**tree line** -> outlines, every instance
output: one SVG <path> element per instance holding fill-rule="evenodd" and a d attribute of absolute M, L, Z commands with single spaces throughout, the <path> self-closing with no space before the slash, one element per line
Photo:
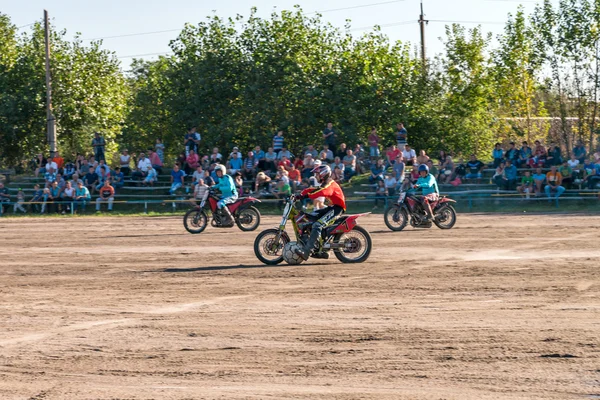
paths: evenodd
<path fill-rule="evenodd" d="M 591 148 L 598 142 L 598 101 L 600 77 L 600 2 L 596 0 L 561 0 L 556 8 L 547 0 L 527 16 L 522 9 L 507 17 L 506 25 L 495 46 L 481 27 L 469 29 L 457 24 L 447 26 L 443 52 L 423 64 L 410 44 L 390 41 L 378 28 L 355 38 L 348 29 L 338 29 L 323 21 L 320 15 L 308 16 L 299 8 L 272 14 L 269 18 L 258 18 L 253 8 L 249 16 L 224 19 L 214 15 L 195 25 L 187 24 L 170 44 L 173 54 L 153 61 L 134 60 L 129 71 L 123 71 L 116 55 L 96 40 L 85 46 L 79 38 L 67 40 L 65 31 L 52 30 L 52 75 L 59 150 L 66 156 L 89 152 L 94 131 L 102 132 L 108 143 L 108 153 L 122 147 L 145 149 L 161 137 L 171 157 L 183 148 L 183 134 L 194 125 L 202 135 L 202 148 L 268 145 L 275 131 L 284 129 L 288 146 L 294 151 L 309 143 L 320 144 L 323 126 L 333 121 L 341 141 L 365 143 L 372 126 L 391 144 L 396 123 L 405 122 L 413 147 L 430 151 L 445 150 L 461 156 L 473 153 L 488 159 L 495 142 L 541 139 L 560 144 L 568 153 L 578 139 Z M 43 26 L 39 23 L 21 34 L 7 15 L 0 14 L 0 163 L 13 165 L 47 149 L 46 130 Z"/>

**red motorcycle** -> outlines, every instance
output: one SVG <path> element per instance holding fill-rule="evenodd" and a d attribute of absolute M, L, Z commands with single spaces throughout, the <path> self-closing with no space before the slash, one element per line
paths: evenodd
<path fill-rule="evenodd" d="M 427 214 L 419 198 L 411 191 L 406 192 L 402 191 L 399 196 L 398 201 L 390 206 L 384 213 L 384 220 L 387 227 L 393 231 L 402 231 L 410 221 L 411 226 L 418 228 L 432 228 L 432 222 L 426 219 Z M 433 222 L 439 229 L 451 229 L 454 225 L 456 221 L 456 212 L 450 203 L 456 203 L 456 201 L 441 195 L 438 200 L 430 203 L 433 213 Z"/>
<path fill-rule="evenodd" d="M 209 215 L 212 215 L 211 223 L 212 227 L 227 228 L 233 227 L 225 224 L 227 217 L 217 206 L 219 199 L 212 190 L 206 192 L 199 205 L 191 209 L 185 214 L 183 222 L 186 230 L 193 234 L 198 234 L 204 231 L 208 223 Z M 256 230 L 260 223 L 260 211 L 251 205 L 261 201 L 252 197 L 240 197 L 233 203 L 227 205 L 234 219 L 235 223 L 242 231 L 251 231 Z"/>

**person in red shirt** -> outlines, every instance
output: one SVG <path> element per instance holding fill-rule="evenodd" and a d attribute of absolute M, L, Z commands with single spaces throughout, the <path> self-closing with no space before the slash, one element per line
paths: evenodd
<path fill-rule="evenodd" d="M 346 211 L 345 197 L 341 188 L 332 178 L 332 173 L 331 168 L 327 165 L 322 165 L 313 169 L 313 173 L 320 185 L 318 188 L 308 188 L 302 191 L 299 197 L 299 201 L 305 198 L 315 199 L 320 197 L 324 197 L 330 201 L 332 205 L 319 210 L 316 213 L 318 219 L 313 225 L 310 237 L 304 248 L 296 248 L 295 252 L 305 260 L 309 258 L 314 247 L 324 228 L 331 225 L 336 219 Z M 329 258 L 329 254 L 326 252 L 321 254 L 315 255 L 316 258 Z"/>
<path fill-rule="evenodd" d="M 280 161 L 278 163 L 278 167 L 281 166 L 282 166 L 288 171 L 289 171 L 292 164 L 286 156 L 282 156 Z"/>

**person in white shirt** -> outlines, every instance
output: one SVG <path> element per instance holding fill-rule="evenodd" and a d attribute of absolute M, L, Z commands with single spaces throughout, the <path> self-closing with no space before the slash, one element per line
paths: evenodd
<path fill-rule="evenodd" d="M 415 150 L 410 147 L 409 145 L 405 145 L 405 147 L 402 153 L 405 164 L 411 166 L 416 165 L 416 154 Z"/>
<path fill-rule="evenodd" d="M 580 163 L 579 161 L 573 153 L 570 160 L 568 160 L 568 165 L 573 169 L 579 168 L 578 167 Z"/>
<path fill-rule="evenodd" d="M 125 148 L 120 156 L 120 161 L 121 173 L 122 171 L 125 176 L 127 176 L 131 173 L 130 166 L 130 156 L 127 149 L 126 150 Z"/>
<path fill-rule="evenodd" d="M 52 171 L 57 171 L 58 169 L 57 163 L 51 160 L 49 160 L 45 167 L 46 171 L 47 171 L 51 168 L 54 170 Z"/>
<path fill-rule="evenodd" d="M 145 153 L 140 153 L 140 158 L 137 165 L 137 170 L 132 173 L 132 178 L 136 179 L 140 179 L 146 177 L 148 174 L 148 170 L 153 167 L 152 166 L 151 162 L 147 157 L 146 159 Z"/>

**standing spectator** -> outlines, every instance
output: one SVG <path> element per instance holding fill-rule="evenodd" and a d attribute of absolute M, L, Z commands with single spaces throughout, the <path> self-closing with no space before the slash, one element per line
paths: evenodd
<path fill-rule="evenodd" d="M 274 173 L 276 171 L 277 155 L 274 151 L 272 147 L 269 147 L 267 153 L 265 153 L 265 159 L 264 168 L 265 170 L 269 170 Z"/>
<path fill-rule="evenodd" d="M 140 180 L 148 175 L 148 170 L 153 166 L 148 158 L 146 158 L 145 153 L 140 153 L 140 157 L 137 164 L 137 168 L 132 174 L 132 178 Z"/>
<path fill-rule="evenodd" d="M 398 183 L 398 182 L 394 177 L 394 176 L 390 174 L 386 174 L 384 178 L 384 181 L 385 187 L 388 193 L 388 196 L 394 196 L 396 192 L 396 187 Z"/>
<path fill-rule="evenodd" d="M 377 186 L 375 196 L 375 204 L 373 208 L 373 209 L 377 209 L 379 201 L 382 201 L 384 205 L 385 206 L 388 195 L 389 194 L 387 189 L 386 188 L 384 180 L 378 180 L 377 182 Z"/>
<path fill-rule="evenodd" d="M 356 158 L 357 161 L 356 166 L 356 171 L 361 174 L 365 172 L 365 152 L 363 147 L 361 143 L 357 143 L 353 152 L 353 153 Z"/>
<path fill-rule="evenodd" d="M 503 155 L 504 153 L 501 147 L 501 143 L 496 143 L 494 149 L 492 153 L 493 159 L 493 167 L 496 168 L 502 163 L 503 159 Z"/>
<path fill-rule="evenodd" d="M 116 167 L 115 169 L 115 173 L 112 180 L 112 185 L 115 189 L 124 187 L 124 175 L 120 167 Z"/>
<path fill-rule="evenodd" d="M 229 176 L 230 175 L 234 175 L 234 174 L 242 169 L 243 163 L 242 159 L 238 158 L 238 152 L 233 152 L 232 154 L 232 158 L 228 161 L 227 166 Z"/>
<path fill-rule="evenodd" d="M 329 147 L 327 144 L 325 144 L 318 158 L 319 159 L 323 162 L 331 163 L 334 159 L 335 157 L 333 152 Z"/>
<path fill-rule="evenodd" d="M 88 189 L 84 186 L 82 181 L 79 179 L 77 188 L 76 193 L 74 205 L 74 212 L 76 213 L 78 209 L 84 210 L 87 203 L 91 200 L 91 196 Z"/>
<path fill-rule="evenodd" d="M 481 161 L 477 160 L 476 156 L 472 153 L 470 160 L 467 164 L 467 168 L 468 172 L 465 179 L 476 179 L 478 184 L 481 182 L 482 172 L 485 165 Z"/>
<path fill-rule="evenodd" d="M 517 187 L 518 192 L 520 193 L 522 197 L 524 196 L 529 199 L 530 194 L 534 192 L 534 180 L 529 170 L 528 170 L 526 171 L 525 171 L 524 175 L 521 180 L 521 184 Z"/>
<path fill-rule="evenodd" d="M 505 153 L 505 157 L 504 155 L 505 160 L 509 160 L 509 158 L 514 165 L 519 164 L 520 158 L 520 150 L 517 149 L 515 143 L 510 141 L 509 148 Z"/>
<path fill-rule="evenodd" d="M 562 185 L 566 188 L 571 188 L 571 187 L 573 183 L 573 169 L 567 164 L 569 163 L 565 161 L 558 169 L 558 170 L 561 174 L 563 177 Z"/>
<path fill-rule="evenodd" d="M 223 158 L 222 154 L 219 152 L 219 148 L 215 147 L 212 152 L 212 153 L 209 158 L 212 165 L 212 163 L 215 163 L 219 164 L 222 162 Z"/>
<path fill-rule="evenodd" d="M 518 152 L 518 167 L 522 168 L 530 165 L 530 161 L 533 156 L 533 152 L 531 148 L 528 146 L 528 142 L 527 141 L 523 141 L 521 147 Z"/>
<path fill-rule="evenodd" d="M 32 203 L 30 206 L 33 211 L 34 212 L 39 213 L 41 209 L 40 203 L 43 201 L 43 190 L 41 190 L 39 184 L 35 184 L 34 187 L 34 192 L 32 198 L 30 199 L 30 203 Z"/>
<path fill-rule="evenodd" d="M 551 194 L 555 194 L 554 198 L 558 198 L 566 189 L 561 185 L 562 181 L 562 175 L 557 170 L 556 166 L 554 164 L 546 175 L 546 180 L 547 184 L 545 187 L 545 192 L 548 198 L 551 199 Z"/>
<path fill-rule="evenodd" d="M 352 150 L 347 150 L 346 154 L 348 154 L 343 158 L 344 168 L 344 177 L 346 181 L 350 181 L 350 180 L 356 173 L 356 158 L 353 154 Z"/>
<path fill-rule="evenodd" d="M 174 165 L 173 169 L 171 173 L 171 185 L 170 192 L 169 190 L 170 195 L 175 195 L 176 190 L 179 188 L 183 187 L 184 183 L 184 176 L 185 176 L 184 172 L 180 170 L 178 165 Z"/>
<path fill-rule="evenodd" d="M 64 209 L 69 212 L 71 211 L 71 203 L 75 201 L 76 195 L 76 189 L 72 186 L 71 182 L 67 182 L 65 188 L 62 193 L 61 195 L 61 199 L 64 203 L 65 205 L 63 208 L 63 215 L 64 213 Z"/>
<path fill-rule="evenodd" d="M 249 151 L 246 159 L 244 160 L 243 165 L 243 172 L 242 174 L 244 179 L 248 180 L 252 180 L 254 177 L 256 170 L 256 166 L 258 165 L 258 161 L 255 157 L 253 152 Z"/>
<path fill-rule="evenodd" d="M 546 163 L 549 165 L 554 165 L 558 166 L 562 164 L 562 158 L 561 151 L 560 147 L 555 144 L 551 144 L 548 150 L 546 158 Z"/>
<path fill-rule="evenodd" d="M 192 126 L 184 136 L 185 152 L 187 158 L 188 154 L 189 156 L 190 150 L 195 150 L 193 151 L 197 152 L 199 143 L 201 138 L 199 133 L 197 133 L 196 128 L 196 126 Z"/>
<path fill-rule="evenodd" d="M 534 181 L 536 196 L 540 196 L 543 191 L 543 187 L 546 179 L 546 175 L 542 173 L 542 169 L 538 167 L 532 177 Z"/>
<path fill-rule="evenodd" d="M 573 153 L 578 160 L 579 160 L 580 164 L 583 164 L 587 155 L 587 152 L 585 147 L 582 141 L 578 140 L 577 144 L 573 149 Z"/>
<path fill-rule="evenodd" d="M 158 156 L 160 160 L 161 164 L 161 166 L 164 165 L 164 156 L 165 146 L 163 143 L 161 138 L 157 138 L 155 142 L 155 149 Z"/>
<path fill-rule="evenodd" d="M 407 143 L 404 147 L 404 150 L 402 150 L 402 155 L 406 165 L 409 166 L 416 166 L 417 160 L 416 154 L 415 150 L 411 148 Z"/>
<path fill-rule="evenodd" d="M 505 163 L 504 174 L 507 182 L 506 183 L 506 189 L 510 191 L 514 191 L 516 189 L 517 175 L 518 172 L 516 167 L 513 164 L 511 160 L 506 160 Z"/>
<path fill-rule="evenodd" d="M 100 213 L 101 203 L 106 202 L 108 203 L 108 212 L 112 211 L 114 199 L 114 192 L 115 194 L 114 188 L 110 185 L 110 181 L 106 180 L 103 185 L 99 192 L 99 196 L 96 200 L 96 211 Z"/>
<path fill-rule="evenodd" d="M 336 154 L 334 151 L 335 156 L 340 157 L 340 159 L 342 159 L 347 155 L 346 150 L 347 152 L 347 148 L 346 143 L 341 143 L 339 148 Z"/>
<path fill-rule="evenodd" d="M 371 167 L 371 173 L 368 179 L 369 179 L 369 183 L 373 184 L 377 183 L 377 181 L 385 179 L 384 178 L 385 167 L 382 159 L 378 159 L 375 164 Z"/>
<path fill-rule="evenodd" d="M 34 172 L 36 179 L 40 173 L 45 175 L 46 169 L 46 165 L 48 161 L 41 153 L 39 154 L 38 154 L 34 160 L 35 162 L 35 172 Z"/>
<path fill-rule="evenodd" d="M 148 148 L 148 159 L 149 159 L 152 166 L 157 172 L 158 175 L 162 174 L 162 170 L 163 164 L 160 158 L 156 152 L 154 152 L 152 148 Z M 195 155 L 195 157 L 191 159 L 196 161 L 196 165 L 199 161 L 198 157 L 192 149 L 186 161 L 189 163 L 190 156 Z M 195 169 L 195 166 L 191 168 Z"/>
<path fill-rule="evenodd" d="M 17 194 L 17 200 L 14 204 L 13 211 L 13 213 L 17 214 L 17 209 L 25 213 L 27 212 L 23 205 L 24 205 L 25 199 L 25 195 L 22 189 L 23 188 L 19 188 Z"/>
<path fill-rule="evenodd" d="M 336 133 L 331 122 L 328 122 L 326 127 L 323 132 L 323 138 L 325 143 L 332 152 L 333 153 L 337 152 L 336 151 Z"/>
<path fill-rule="evenodd" d="M 417 158 L 417 165 L 426 164 L 430 159 L 430 157 L 426 154 L 425 150 L 420 150 L 419 155 Z"/>
<path fill-rule="evenodd" d="M 278 157 L 279 159 L 279 154 L 282 150 L 284 147 L 284 141 L 283 130 L 279 130 L 275 136 L 274 134 L 272 146 L 275 153 L 276 153 Z"/>
<path fill-rule="evenodd" d="M 369 153 L 372 160 L 378 158 L 380 155 L 379 145 L 380 139 L 378 135 L 377 134 L 377 130 L 375 127 L 371 127 L 371 132 L 368 137 L 369 149 L 370 149 Z"/>
<path fill-rule="evenodd" d="M 95 159 L 99 161 L 102 160 L 106 161 L 105 160 L 105 147 L 106 143 L 104 138 L 102 136 L 101 137 L 99 132 L 95 132 L 94 134 L 94 138 L 92 141 L 92 146 L 94 150 Z"/>
<path fill-rule="evenodd" d="M 405 128 L 403 123 L 398 123 L 397 125 L 397 129 L 395 135 L 397 146 L 400 151 L 404 151 L 405 147 L 407 144 L 407 131 Z M 405 159 L 408 160 L 407 156 Z M 411 165 L 413 164 L 409 164 L 407 165 Z"/>

